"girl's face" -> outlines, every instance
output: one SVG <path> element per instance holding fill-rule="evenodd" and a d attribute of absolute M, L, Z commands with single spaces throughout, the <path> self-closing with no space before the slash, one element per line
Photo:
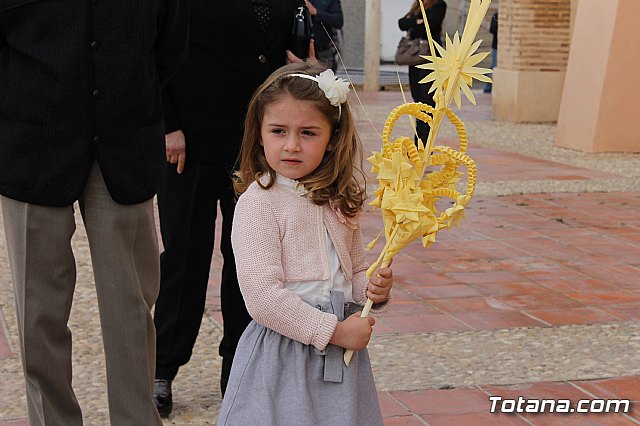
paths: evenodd
<path fill-rule="evenodd" d="M 320 164 L 329 144 L 332 134 L 332 129 L 329 121 L 315 106 L 311 101 L 297 100 L 287 94 L 277 101 L 266 106 L 261 128 L 261 141 L 268 164 L 278 173 L 290 179 L 300 179 L 312 173 Z"/>

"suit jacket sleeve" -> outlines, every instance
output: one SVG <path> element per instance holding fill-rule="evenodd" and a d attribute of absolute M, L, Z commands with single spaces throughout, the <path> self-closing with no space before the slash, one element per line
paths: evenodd
<path fill-rule="evenodd" d="M 158 17 L 158 36 L 156 42 L 156 62 L 161 86 L 164 87 L 170 79 L 178 70 L 186 58 L 187 54 L 187 48 L 189 24 L 188 15 L 188 0 L 163 0 Z"/>
<path fill-rule="evenodd" d="M 175 107 L 167 88 L 163 89 L 163 103 L 164 111 L 165 131 L 165 135 L 179 130 L 183 130 L 182 125 Z"/>
<path fill-rule="evenodd" d="M 6 48 L 7 44 L 5 37 L 4 29 L 2 25 L 2 23 L 0 23 L 0 50 Z"/>

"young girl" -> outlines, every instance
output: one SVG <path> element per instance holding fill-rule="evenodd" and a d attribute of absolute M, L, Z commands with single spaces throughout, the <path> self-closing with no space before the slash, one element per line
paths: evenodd
<path fill-rule="evenodd" d="M 365 200 L 365 191 L 354 175 L 361 162 L 360 144 L 346 99 L 349 84 L 335 77 L 332 71 L 306 64 L 290 64 L 274 72 L 256 92 L 249 105 L 236 188 L 241 194 L 234 215 L 232 238 L 240 287 L 252 320 L 239 342 L 217 425 L 383 425 L 370 363 L 366 349 L 375 321 L 371 318 L 360 318 L 361 305 L 370 297 L 379 311 L 387 302 L 393 281 L 391 268 L 380 269 L 377 276 L 367 281 L 365 260 L 357 218 Z M 344 349 L 357 350 L 348 367 L 343 362 Z"/>

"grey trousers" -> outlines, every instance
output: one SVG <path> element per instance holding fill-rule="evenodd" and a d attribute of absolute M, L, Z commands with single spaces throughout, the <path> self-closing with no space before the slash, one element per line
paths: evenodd
<path fill-rule="evenodd" d="M 106 362 L 110 419 L 113 426 L 161 426 L 162 422 L 153 403 L 152 394 L 155 363 L 155 332 L 150 310 L 156 298 L 159 287 L 159 254 L 151 200 L 135 205 L 120 205 L 111 200 L 98 165 L 94 165 L 79 203 L 89 242 L 98 301 Z M 71 246 L 71 238 L 75 230 L 74 206 L 58 208 L 31 204 L 1 197 L 8 251 L 15 291 L 22 361 L 26 384 L 30 425 L 74 426 L 83 424 L 81 411 L 72 388 L 71 333 L 67 325 L 71 308 L 76 278 L 75 261 Z"/>

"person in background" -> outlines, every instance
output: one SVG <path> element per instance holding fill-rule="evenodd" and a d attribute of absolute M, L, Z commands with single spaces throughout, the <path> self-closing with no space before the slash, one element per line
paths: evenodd
<path fill-rule="evenodd" d="M 343 13 L 340 0 L 305 0 L 305 3 L 309 10 L 312 17 L 316 57 L 329 68 L 336 72 L 337 68 L 337 61 L 336 59 L 337 51 L 334 45 L 337 31 L 342 29 L 343 25 Z"/>
<path fill-rule="evenodd" d="M 432 39 L 436 42 L 442 45 L 441 38 L 442 27 L 446 12 L 447 6 L 445 0 L 415 0 L 407 15 L 398 20 L 399 28 L 403 31 L 407 31 L 409 38 L 416 39 L 427 39 L 427 35 L 419 2 L 421 1 L 425 10 L 431 34 Z M 433 98 L 433 93 L 429 93 L 430 84 L 419 84 L 419 81 L 428 75 L 430 71 L 418 68 L 413 65 L 409 65 L 409 79 L 411 94 L 414 101 L 423 103 L 431 106 L 435 106 L 435 102 Z M 426 143 L 430 130 L 429 124 L 416 119 L 416 126 L 417 136 L 421 139 L 423 143 Z"/>
<path fill-rule="evenodd" d="M 236 198 L 231 179 L 242 138 L 242 128 L 247 106 L 253 92 L 271 72 L 289 61 L 301 60 L 286 50 L 290 47 L 292 26 L 298 0 L 233 0 L 221 3 L 204 0 L 191 0 L 189 55 L 184 66 L 167 87 L 164 94 L 164 103 L 167 114 L 166 137 L 166 174 L 158 195 L 160 227 L 164 249 L 161 255 L 161 283 L 154 316 L 157 333 L 157 354 L 154 399 L 161 416 L 166 417 L 171 413 L 173 405 L 172 383 L 180 367 L 188 362 L 198 335 L 204 311 L 212 259 L 218 206 L 222 217 L 220 244 L 223 260 L 220 293 L 220 300 L 223 320 L 223 337 L 219 347 L 222 364 L 219 387 L 224 394 L 238 340 L 251 319 L 246 309 L 237 282 L 235 262 L 230 237 Z"/>
<path fill-rule="evenodd" d="M 235 188 L 241 193 L 235 213 L 232 237 L 242 294 L 253 319 L 241 338 L 217 424 L 274 426 L 300 424 L 327 425 L 383 425 L 367 348 L 375 319 L 359 315 L 368 296 L 377 312 L 388 303 L 393 280 L 391 268 L 382 268 L 369 279 L 358 217 L 366 198 L 362 169 L 362 148 L 347 100 L 349 83 L 335 77 L 331 70 L 305 64 L 290 64 L 274 72 L 253 97 L 248 109 L 240 164 Z M 348 368 L 343 363 L 344 348 L 356 351 Z"/>
<path fill-rule="evenodd" d="M 492 41 L 491 64 L 490 68 L 493 70 L 497 65 L 497 54 L 498 32 L 498 12 L 495 12 L 492 16 L 490 26 L 490 32 L 493 36 Z M 492 83 L 485 83 L 485 86 L 483 92 L 486 93 L 492 93 Z"/>
<path fill-rule="evenodd" d="M 72 335 L 68 325 L 76 280 L 76 266 L 71 241 L 76 228 L 74 204 L 77 200 L 90 247 L 105 355 L 110 424 L 114 425 L 159 426 L 163 425 L 152 399 L 155 364 L 155 331 L 150 310 L 159 291 L 158 243 L 152 202 L 165 170 L 165 139 L 161 90 L 187 56 L 188 4 L 185 0 L 159 0 L 135 2 L 74 0 L 58 1 L 20 0 L 0 3 L 0 189 L 6 240 L 16 299 L 21 357 L 26 384 L 29 425 L 82 426 L 83 416 L 72 386 Z"/>

